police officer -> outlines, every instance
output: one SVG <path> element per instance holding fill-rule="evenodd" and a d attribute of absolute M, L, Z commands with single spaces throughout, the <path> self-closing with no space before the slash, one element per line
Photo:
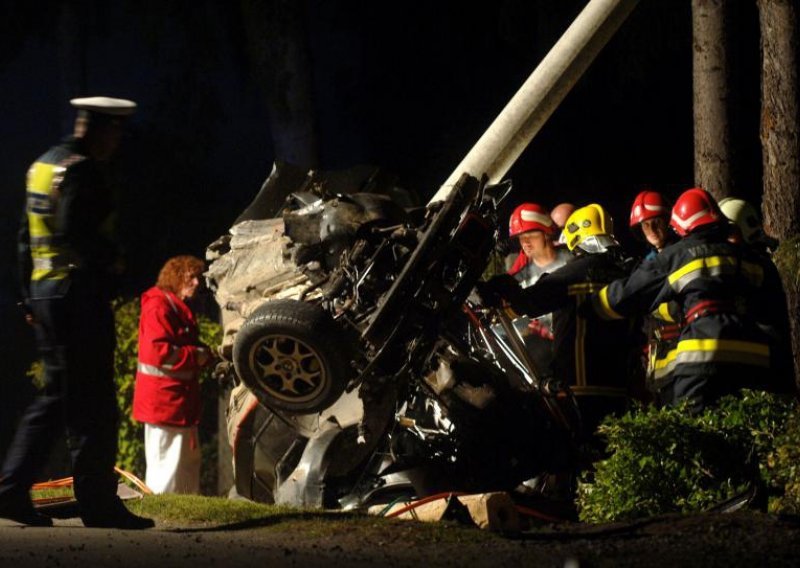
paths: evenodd
<path fill-rule="evenodd" d="M 20 265 L 24 283 L 23 293 L 32 316 L 38 348 L 44 364 L 44 389 L 24 413 L 2 468 L 0 483 L 0 516 L 28 525 L 47 526 L 53 521 L 35 512 L 28 492 L 47 457 L 56 432 L 65 427 L 70 440 L 75 494 L 84 526 L 133 529 L 152 528 L 154 521 L 131 514 L 116 495 L 117 481 L 114 469 L 117 448 L 118 420 L 113 363 L 115 336 L 113 314 L 110 306 L 117 252 L 105 229 L 112 213 L 111 193 L 104 176 L 103 163 L 113 155 L 119 145 L 124 122 L 137 106 L 130 100 L 102 97 L 72 99 L 71 103 L 78 111 L 73 135 L 38 158 L 28 170 L 26 200 L 19 237 Z"/>
<path fill-rule="evenodd" d="M 597 426 L 606 415 L 623 411 L 628 403 L 627 379 L 636 360 L 631 350 L 633 329 L 630 321 L 611 321 L 600 318 L 590 310 L 577 309 L 594 293 L 610 282 L 628 274 L 631 264 L 614 237 L 612 219 L 599 204 L 591 204 L 574 211 L 565 224 L 564 231 L 566 246 L 577 258 L 554 272 L 544 275 L 532 286 L 523 290 L 513 279 L 503 274 L 477 286 L 479 295 L 491 306 L 506 300 L 515 311 L 534 317 L 553 311 L 554 357 L 552 367 L 554 378 L 569 385 L 577 400 L 582 420 L 581 434 L 584 441 L 591 441 Z"/>
<path fill-rule="evenodd" d="M 780 282 L 759 256 L 744 248 L 730 242 L 728 224 L 711 195 L 699 188 L 692 188 L 682 193 L 672 209 L 670 224 L 682 239 L 667 247 L 651 261 L 643 263 L 628 277 L 612 282 L 593 297 L 593 306 L 603 317 L 614 320 L 650 311 L 663 302 L 675 300 L 680 308 L 682 327 L 678 343 L 666 360 L 672 367 L 672 379 L 660 391 L 661 401 L 670 405 L 687 398 L 693 410 L 698 411 L 725 395 L 744 387 L 786 390 L 785 377 L 778 377 L 771 373 L 772 365 L 769 339 L 756 323 L 758 318 L 772 319 L 773 299 L 780 289 Z"/>

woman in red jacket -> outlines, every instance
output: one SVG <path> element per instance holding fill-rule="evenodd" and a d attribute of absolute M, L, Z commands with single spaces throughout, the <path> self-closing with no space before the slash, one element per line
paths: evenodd
<path fill-rule="evenodd" d="M 133 405 L 133 419 L 145 423 L 146 484 L 156 493 L 199 493 L 200 467 L 200 451 L 198 439 L 198 426 L 201 410 L 199 376 L 200 370 L 211 362 L 212 358 L 209 348 L 200 342 L 198 328 L 193 313 L 185 302 L 196 294 L 205 265 L 201 259 L 185 255 L 172 258 L 161 269 L 156 285 L 145 292 L 141 299 L 138 364 Z"/>

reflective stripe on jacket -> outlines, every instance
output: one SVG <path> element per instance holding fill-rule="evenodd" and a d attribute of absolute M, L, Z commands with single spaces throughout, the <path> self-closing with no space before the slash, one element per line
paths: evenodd
<path fill-rule="evenodd" d="M 553 312 L 554 330 L 554 348 L 553 375 L 571 385 L 576 395 L 607 396 L 618 397 L 626 395 L 632 360 L 631 354 L 632 326 L 628 321 L 607 321 L 578 308 L 591 296 L 611 281 L 627 274 L 625 263 L 618 250 L 578 257 L 557 270 L 540 278 L 534 285 L 516 293 L 514 298 L 508 298 L 516 311 L 535 317 L 543 313 Z"/>
<path fill-rule="evenodd" d="M 30 167 L 27 174 L 26 189 L 25 220 L 27 224 L 28 240 L 32 268 L 30 276 L 31 285 L 35 292 L 34 297 L 49 297 L 61 295 L 67 284 L 65 280 L 78 262 L 76 253 L 64 239 L 63 216 L 60 187 L 68 168 L 85 160 L 85 156 L 68 152 L 65 148 L 58 147 L 44 155 Z"/>
<path fill-rule="evenodd" d="M 767 295 L 776 292 L 765 290 L 765 268 L 762 260 L 745 248 L 728 242 L 725 226 L 713 226 L 689 235 L 680 241 L 663 249 L 659 255 L 647 263 L 643 263 L 627 278 L 615 281 L 604 288 L 593 298 L 593 307 L 602 318 L 615 319 L 652 311 L 664 302 L 675 301 L 680 308 L 682 320 L 698 305 L 705 304 L 717 306 L 686 320 L 676 346 L 655 363 L 655 378 L 662 378 L 672 371 L 683 373 L 714 374 L 713 368 L 718 365 L 732 363 L 765 368 L 770 366 L 770 346 L 764 334 L 760 332 L 756 323 L 764 308 Z"/>

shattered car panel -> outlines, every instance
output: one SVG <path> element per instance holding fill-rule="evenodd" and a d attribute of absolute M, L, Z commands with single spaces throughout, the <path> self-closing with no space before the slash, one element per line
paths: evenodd
<path fill-rule="evenodd" d="M 446 200 L 416 209 L 396 187 L 380 188 L 374 175 L 348 187 L 360 190 L 334 194 L 324 173 L 286 176 L 278 167 L 264 185 L 284 197 L 280 209 L 259 208 L 265 219 L 255 218 L 258 198 L 225 236 L 209 247 L 208 282 L 221 309 L 224 332 L 222 352 L 239 385 L 234 391 L 228 417 L 237 491 L 248 498 L 307 506 L 356 507 L 401 494 L 421 496 L 437 490 L 510 487 L 564 461 L 572 431 L 569 397 L 554 398 L 545 392 L 522 347 L 495 330 L 504 317 L 469 301 L 472 288 L 485 269 L 496 241 L 496 209 L 509 187 L 487 186 L 465 175 Z M 292 180 L 293 187 L 280 187 L 279 180 Z"/>

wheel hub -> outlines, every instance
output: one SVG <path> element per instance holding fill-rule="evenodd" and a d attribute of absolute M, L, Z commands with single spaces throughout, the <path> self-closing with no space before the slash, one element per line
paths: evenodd
<path fill-rule="evenodd" d="M 254 346 L 251 352 L 251 363 L 259 384 L 268 395 L 282 401 L 298 403 L 313 399 L 323 391 L 327 384 L 328 378 L 320 355 L 302 340 L 288 336 L 266 336 Z"/>

